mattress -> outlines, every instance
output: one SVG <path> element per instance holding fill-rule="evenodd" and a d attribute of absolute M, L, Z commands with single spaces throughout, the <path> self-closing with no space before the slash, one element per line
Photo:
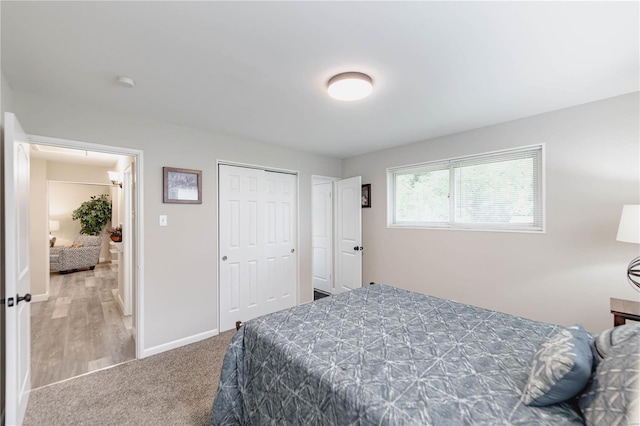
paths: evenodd
<path fill-rule="evenodd" d="M 519 400 L 529 374 L 531 361 L 539 346 L 560 327 L 383 285 L 376 284 L 261 317 L 248 322 L 234 335 L 224 360 L 219 387 L 213 406 L 211 425 L 313 424 L 330 425 L 395 425 L 400 424 L 443 425 L 483 424 L 546 425 L 583 424 L 582 416 L 572 405 L 565 403 L 544 407 L 527 407 Z"/>

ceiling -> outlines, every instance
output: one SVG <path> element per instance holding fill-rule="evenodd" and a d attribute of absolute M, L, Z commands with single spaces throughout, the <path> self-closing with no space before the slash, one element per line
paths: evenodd
<path fill-rule="evenodd" d="M 38 158 L 50 161 L 106 167 L 116 167 L 120 159 L 124 159 L 125 157 L 118 155 L 106 153 L 82 150 L 66 148 L 54 146 L 31 144 L 30 156 L 33 158 Z"/>
<path fill-rule="evenodd" d="M 137 115 L 185 126 L 200 128 L 261 142 L 273 143 L 339 158 L 346 157 L 520 118 L 639 90 L 639 2 L 131 2 L 1 2 L 2 70 L 14 91 L 51 97 L 78 105 Z M 328 97 L 325 85 L 332 75 L 346 71 L 362 71 L 374 78 L 374 95 L 359 102 L 339 102 Z M 117 86 L 115 77 L 126 74 L 137 82 L 134 89 Z"/>

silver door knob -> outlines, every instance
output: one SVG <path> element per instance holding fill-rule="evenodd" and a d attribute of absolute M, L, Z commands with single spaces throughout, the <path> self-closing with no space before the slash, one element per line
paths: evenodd
<path fill-rule="evenodd" d="M 223 256 L 222 259 L 222 261 L 226 261 L 227 260 L 227 256 Z"/>

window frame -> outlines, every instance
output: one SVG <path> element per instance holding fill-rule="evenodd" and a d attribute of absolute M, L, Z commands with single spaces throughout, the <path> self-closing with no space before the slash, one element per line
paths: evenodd
<path fill-rule="evenodd" d="M 387 168 L 387 228 L 406 229 L 466 230 L 474 231 L 508 232 L 546 234 L 546 174 L 545 143 L 524 146 L 450 158 Z M 540 150 L 539 185 L 536 205 L 540 210 L 540 224 L 536 225 L 485 223 L 455 223 L 455 196 L 449 196 L 449 222 L 395 222 L 396 207 L 395 180 L 398 174 L 408 174 L 422 171 L 449 170 L 449 180 L 450 194 L 454 194 L 456 183 L 454 177 L 456 164 L 472 159 L 479 159 L 508 154 L 516 154 L 520 152 L 532 152 Z"/>

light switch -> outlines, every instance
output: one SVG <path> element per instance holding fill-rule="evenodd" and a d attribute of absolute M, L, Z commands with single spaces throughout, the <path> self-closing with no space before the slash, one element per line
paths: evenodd
<path fill-rule="evenodd" d="M 167 215 L 160 215 L 159 218 L 159 225 L 162 226 L 167 226 L 168 222 L 167 219 Z"/>

